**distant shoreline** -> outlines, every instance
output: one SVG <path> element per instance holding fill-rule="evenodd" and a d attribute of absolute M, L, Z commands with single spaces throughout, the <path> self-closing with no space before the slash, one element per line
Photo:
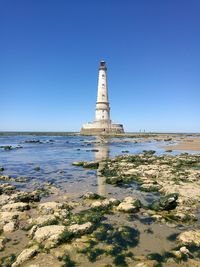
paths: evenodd
<path fill-rule="evenodd" d="M 185 136 L 185 135 L 189 137 L 190 136 L 200 136 L 200 133 L 181 133 L 165 132 L 167 133 L 161 132 L 162 133 L 156 132 L 145 132 L 147 133 L 141 132 L 126 132 L 128 133 L 120 134 L 105 134 L 101 136 L 115 137 L 119 137 L 146 138 L 160 136 L 166 136 L 164 135 L 173 136 Z M 46 131 L 48 132 L 43 131 L 39 132 L 29 131 L 0 131 L 0 136 L 11 136 L 22 135 L 22 136 L 26 135 L 45 136 L 79 136 L 80 134 L 80 132 L 52 132 Z M 94 135 L 89 135 L 92 136 Z"/>

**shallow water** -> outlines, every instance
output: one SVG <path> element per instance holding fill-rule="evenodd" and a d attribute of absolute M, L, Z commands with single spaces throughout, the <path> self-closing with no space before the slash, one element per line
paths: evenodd
<path fill-rule="evenodd" d="M 137 185 L 134 184 L 127 189 L 121 188 L 114 188 L 109 185 L 105 185 L 103 178 L 98 176 L 95 170 L 88 170 L 71 165 L 75 161 L 87 161 L 100 160 L 122 154 L 127 153 L 140 153 L 144 150 L 155 150 L 157 155 L 165 153 L 164 147 L 172 142 L 157 141 L 137 142 L 136 144 L 137 139 L 117 138 L 101 139 L 96 137 L 74 136 L 38 136 L 26 136 L 0 136 L 0 146 L 12 145 L 14 147 L 20 146 L 23 148 L 17 148 L 9 150 L 0 149 L 0 165 L 5 168 L 4 174 L 14 177 L 24 176 L 28 178 L 28 182 L 24 183 L 16 183 L 17 186 L 23 189 L 28 190 L 39 187 L 41 183 L 47 182 L 52 183 L 65 192 L 70 193 L 83 193 L 87 191 L 96 191 L 102 195 L 115 194 L 121 195 L 132 193 L 138 194 Z M 156 194 L 144 193 L 140 192 L 138 197 L 148 201 Z M 40 140 L 42 143 L 29 143 L 30 140 Z M 180 153 L 179 151 L 174 151 L 169 154 L 175 154 Z M 35 167 L 39 167 L 41 170 L 35 170 Z"/>

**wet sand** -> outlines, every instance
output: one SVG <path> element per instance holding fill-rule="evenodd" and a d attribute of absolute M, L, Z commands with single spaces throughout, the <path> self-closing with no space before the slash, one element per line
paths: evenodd
<path fill-rule="evenodd" d="M 200 151 L 200 137 L 195 137 L 197 138 L 185 138 L 182 140 L 176 140 L 180 143 L 176 144 L 178 145 L 166 146 L 165 149 L 170 150 L 187 150 L 196 151 Z"/>

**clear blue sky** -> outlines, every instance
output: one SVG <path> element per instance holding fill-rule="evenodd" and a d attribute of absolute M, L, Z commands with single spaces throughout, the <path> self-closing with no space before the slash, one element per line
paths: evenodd
<path fill-rule="evenodd" d="M 106 60 L 108 68 L 109 94 L 111 105 L 111 117 L 114 122 L 123 123 L 126 131 L 138 131 L 142 129 L 149 131 L 200 132 L 200 0 L 194 0 L 58 0 L 0 0 L 0 130 L 39 131 L 74 131 L 79 130 L 82 124 L 94 119 L 97 88 L 97 80 L 99 60 Z"/>

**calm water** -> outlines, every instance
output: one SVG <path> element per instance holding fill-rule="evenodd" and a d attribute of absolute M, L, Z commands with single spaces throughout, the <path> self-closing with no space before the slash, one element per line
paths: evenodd
<path fill-rule="evenodd" d="M 71 166 L 74 161 L 86 161 L 99 160 L 121 154 L 127 150 L 131 153 L 140 153 L 144 150 L 155 150 L 158 155 L 163 154 L 166 150 L 161 147 L 170 144 L 166 142 L 153 142 L 135 143 L 126 138 L 124 139 L 114 138 L 106 139 L 106 144 L 96 137 L 68 136 L 14 136 L 4 136 L 0 138 L 0 146 L 11 145 L 15 147 L 20 145 L 22 148 L 15 149 L 8 151 L 0 148 L 0 166 L 4 166 L 5 170 L 2 174 L 9 175 L 13 177 L 24 176 L 28 178 L 28 182 L 15 184 L 23 189 L 28 190 L 39 187 L 42 182 L 49 182 L 54 184 L 65 192 L 70 193 L 78 192 L 79 193 L 85 192 L 88 190 L 96 191 L 103 195 L 124 193 L 128 194 L 134 190 L 136 195 L 138 195 L 137 186 L 133 184 L 130 188 L 126 189 L 118 188 L 113 189 L 113 187 L 109 185 L 105 185 L 103 177 L 98 177 L 95 170 L 87 170 L 80 167 Z M 40 140 L 42 143 L 25 143 L 30 140 Z M 151 199 L 151 194 L 145 194 L 145 200 Z M 40 170 L 34 170 L 36 167 L 40 167 Z M 179 153 L 177 150 L 174 154 Z"/>

